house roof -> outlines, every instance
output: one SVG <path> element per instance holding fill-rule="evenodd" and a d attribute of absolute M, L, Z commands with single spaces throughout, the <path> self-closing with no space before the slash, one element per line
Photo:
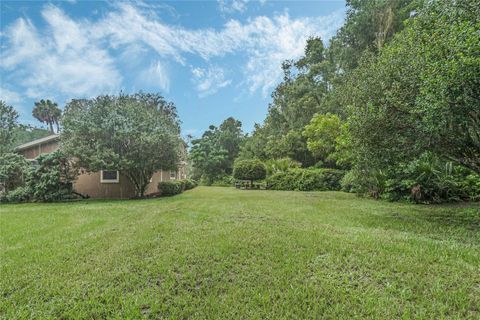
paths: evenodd
<path fill-rule="evenodd" d="M 49 136 L 31 141 L 27 143 L 18 146 L 14 149 L 18 151 L 23 150 L 42 144 L 52 141 L 58 140 L 58 139 L 60 135 L 58 134 L 54 134 Z"/>

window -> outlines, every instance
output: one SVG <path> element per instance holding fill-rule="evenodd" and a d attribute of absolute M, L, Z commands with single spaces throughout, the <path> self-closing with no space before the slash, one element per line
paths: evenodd
<path fill-rule="evenodd" d="M 175 180 L 176 178 L 176 171 L 170 171 L 170 178 L 171 180 Z"/>
<path fill-rule="evenodd" d="M 119 181 L 119 172 L 114 170 L 102 170 L 101 173 L 101 183 L 118 183 Z"/>

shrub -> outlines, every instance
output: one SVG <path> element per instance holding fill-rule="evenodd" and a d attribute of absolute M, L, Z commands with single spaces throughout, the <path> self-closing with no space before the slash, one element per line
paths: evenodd
<path fill-rule="evenodd" d="M 290 169 L 296 168 L 300 168 L 301 164 L 297 161 L 293 160 L 289 158 L 283 158 L 279 159 L 270 159 L 266 161 L 265 160 L 265 165 L 267 173 L 267 177 L 280 172 L 285 172 L 289 170 Z"/>
<path fill-rule="evenodd" d="M 258 160 L 255 159 L 251 160 L 244 160 L 236 161 L 234 165 L 233 174 L 233 178 L 240 180 L 249 180 L 253 185 L 253 181 L 258 180 L 264 179 L 266 176 L 266 169 L 264 164 Z"/>
<path fill-rule="evenodd" d="M 287 190 L 310 191 L 340 190 L 340 182 L 344 175 L 344 171 L 333 169 L 303 169 L 298 168 L 294 169 L 291 169 L 285 172 L 281 172 L 273 175 L 267 178 L 267 188 L 274 190 Z"/>
<path fill-rule="evenodd" d="M 0 194 L 0 203 L 14 203 L 25 202 L 31 199 L 31 191 L 29 188 L 21 186 L 11 191 L 6 192 L 2 194 Z"/>
<path fill-rule="evenodd" d="M 224 176 L 223 176 L 214 180 L 211 184 L 211 186 L 226 187 L 230 187 L 234 185 L 234 180 L 232 176 L 226 175 Z"/>
<path fill-rule="evenodd" d="M 430 152 L 426 152 L 417 159 L 401 165 L 390 173 L 388 178 L 385 183 L 385 190 L 382 197 L 390 201 L 405 200 L 413 201 L 419 203 L 437 203 L 453 201 L 470 200 L 479 200 L 480 188 L 480 176 L 465 168 L 455 165 L 451 162 L 447 162 Z"/>
<path fill-rule="evenodd" d="M 12 191 L 23 184 L 29 168 L 30 167 L 28 161 L 22 156 L 18 154 L 14 153 L 6 153 L 1 155 L 0 156 L 0 181 L 4 186 L 6 192 Z"/>
<path fill-rule="evenodd" d="M 26 180 L 26 185 L 32 192 L 32 199 L 36 201 L 43 201 L 47 202 L 73 198 L 73 182 L 76 178 L 78 174 L 78 170 L 74 168 L 71 162 L 59 149 L 51 153 L 40 155 L 37 159 L 37 165 L 33 168 L 30 169 Z"/>
<path fill-rule="evenodd" d="M 168 181 L 160 182 L 158 185 L 158 191 L 160 192 L 161 196 L 171 196 L 179 194 L 183 192 L 184 188 L 184 184 L 182 181 L 178 180 L 173 180 L 175 181 Z"/>
<path fill-rule="evenodd" d="M 191 179 L 186 179 L 181 181 L 185 182 L 184 183 L 184 190 L 189 190 L 195 188 L 197 186 L 197 182 Z"/>

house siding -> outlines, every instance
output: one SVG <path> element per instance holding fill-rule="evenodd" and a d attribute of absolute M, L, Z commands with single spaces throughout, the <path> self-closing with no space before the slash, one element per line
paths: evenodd
<path fill-rule="evenodd" d="M 81 172 L 73 185 L 75 191 L 85 196 L 89 196 L 90 198 L 105 199 L 127 199 L 135 196 L 135 190 L 134 186 L 126 176 L 120 173 L 118 183 L 102 183 L 101 180 L 100 172 Z M 41 154 L 52 152 L 59 148 L 58 140 L 54 140 L 42 143 L 16 151 L 27 159 L 34 159 Z M 170 181 L 170 171 L 156 171 L 147 187 L 145 194 L 149 194 L 157 192 L 158 183 L 162 181 Z M 185 164 L 181 164 L 178 169 L 176 176 L 176 179 L 185 178 L 186 174 Z"/>
<path fill-rule="evenodd" d="M 23 150 L 19 152 L 27 159 L 34 159 L 40 155 L 46 153 L 50 153 L 56 150 L 59 146 L 57 141 L 50 141 L 45 143 L 39 144 Z"/>

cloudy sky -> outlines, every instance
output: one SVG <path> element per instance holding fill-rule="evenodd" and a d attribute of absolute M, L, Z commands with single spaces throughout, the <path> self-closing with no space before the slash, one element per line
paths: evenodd
<path fill-rule="evenodd" d="M 345 12 L 345 1 L 253 1 L 245 0 L 140 2 L 60 1 L 48 1 L 10 2 L 1 0 L 0 63 L 0 98 L 16 108 L 21 116 L 21 122 L 39 125 L 31 116 L 34 101 L 44 98 L 54 99 L 62 107 L 70 99 L 109 93 L 144 91 L 159 92 L 177 105 L 182 123 L 183 133 L 198 136 L 211 124 L 217 125 L 229 115 L 243 121 L 245 131 L 250 131 L 255 123 L 263 120 L 267 110 L 271 92 L 282 76 L 280 65 L 284 60 L 299 58 L 302 54 L 306 39 L 314 35 L 328 40 L 343 23 Z"/>

